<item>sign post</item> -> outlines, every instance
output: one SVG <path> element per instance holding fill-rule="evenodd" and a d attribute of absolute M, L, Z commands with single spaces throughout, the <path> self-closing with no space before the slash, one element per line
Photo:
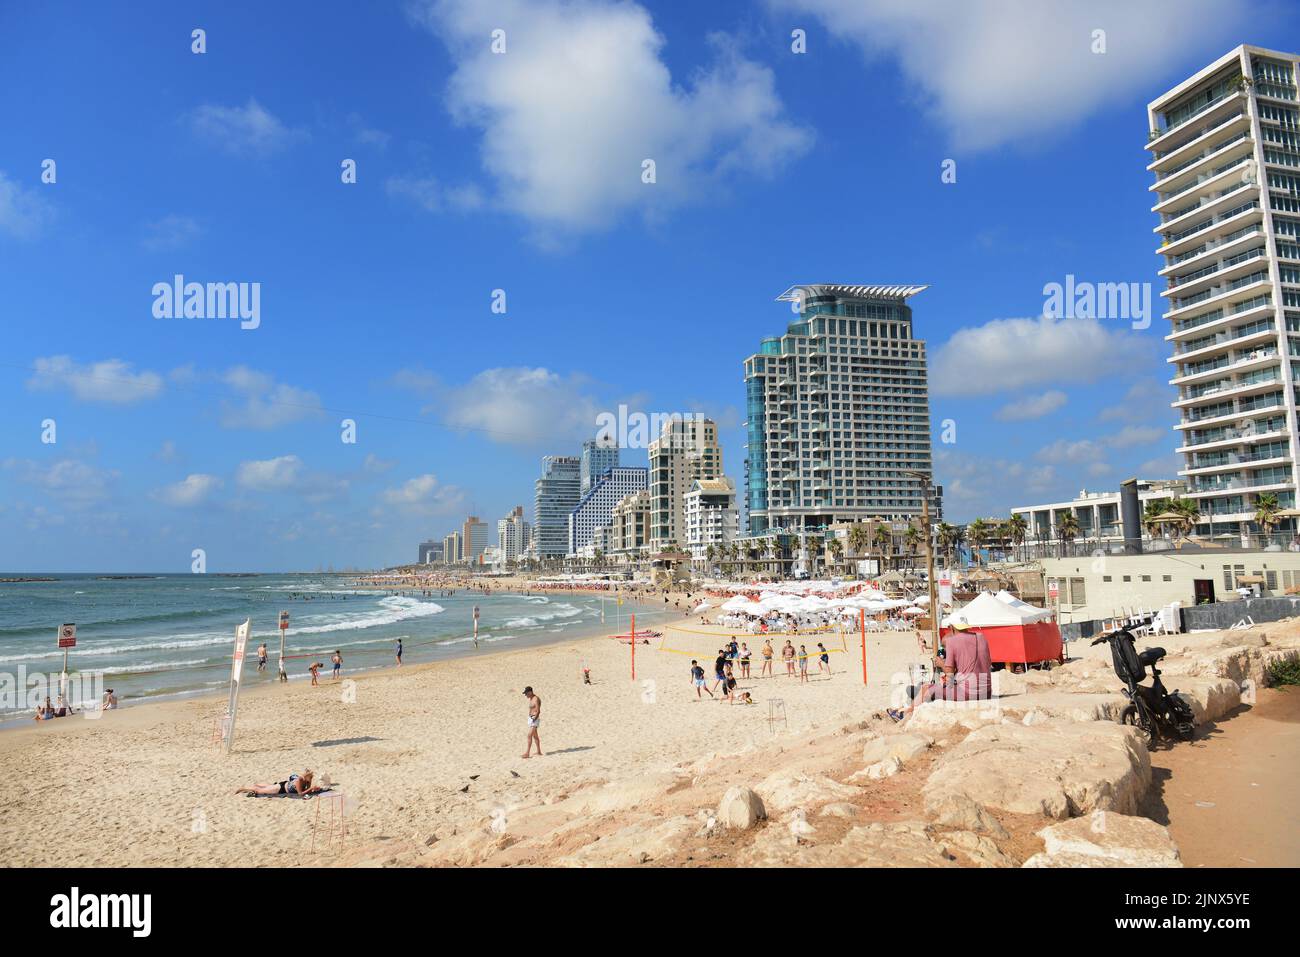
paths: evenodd
<path fill-rule="evenodd" d="M 246 647 L 251 625 L 250 618 L 246 620 L 236 628 L 235 644 L 232 665 L 231 686 L 225 722 L 224 735 L 227 755 L 232 749 L 238 699 Z"/>
<path fill-rule="evenodd" d="M 63 623 L 60 628 L 58 634 L 58 648 L 63 650 L 63 666 L 60 678 L 60 694 L 63 698 L 64 706 L 71 710 L 72 704 L 68 696 L 68 659 L 69 649 L 76 647 L 76 623 Z"/>
<path fill-rule="evenodd" d="M 280 652 L 278 666 L 278 676 L 279 680 L 287 680 L 287 675 L 284 664 L 285 648 L 285 642 L 289 620 L 289 612 L 286 610 L 281 610 L 279 617 L 279 628 L 281 633 L 280 646 Z"/>

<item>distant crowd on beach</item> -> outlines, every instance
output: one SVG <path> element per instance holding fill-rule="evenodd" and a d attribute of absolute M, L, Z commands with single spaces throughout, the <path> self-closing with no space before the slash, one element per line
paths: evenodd
<path fill-rule="evenodd" d="M 696 690 L 698 701 L 705 694 L 733 704 L 754 704 L 750 691 L 737 691 L 737 668 L 740 680 L 751 679 L 752 654 L 746 642 L 739 643 L 733 635 L 724 648 L 719 648 L 714 664 L 713 688 L 709 688 L 704 669 L 695 658 L 691 662 L 691 681 Z M 800 683 L 809 683 L 809 660 L 816 656 L 818 673 L 830 678 L 832 673 L 829 652 L 822 642 L 816 642 L 816 652 L 810 653 L 803 643 L 796 649 L 788 637 L 780 652 L 786 675 L 797 678 Z M 762 662 L 759 678 L 775 677 L 773 667 L 775 653 L 770 639 L 766 639 L 760 651 Z"/>
<path fill-rule="evenodd" d="M 76 712 L 66 701 L 61 693 L 57 698 L 57 703 L 52 703 L 50 696 L 46 696 L 44 702 L 36 707 L 34 717 L 37 722 L 70 716 Z M 109 688 L 105 690 L 100 707 L 100 711 L 115 710 L 118 706 L 118 699 L 113 689 Z"/>

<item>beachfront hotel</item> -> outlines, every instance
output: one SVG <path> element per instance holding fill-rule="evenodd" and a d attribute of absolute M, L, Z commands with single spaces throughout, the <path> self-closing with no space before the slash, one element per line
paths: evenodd
<path fill-rule="evenodd" d="M 650 536 L 652 548 L 662 550 L 671 545 L 684 546 L 686 540 L 685 497 L 695 481 L 721 477 L 723 473 L 722 451 L 717 438 L 717 427 L 714 421 L 698 415 L 674 416 L 663 423 L 660 435 L 648 445 L 651 519 Z"/>
<path fill-rule="evenodd" d="M 529 555 L 539 559 L 562 558 L 566 555 L 568 543 L 568 516 L 580 501 L 580 459 L 572 456 L 545 456 L 542 460 L 542 475 L 535 481 L 534 518 Z"/>
<path fill-rule="evenodd" d="M 777 299 L 795 304 L 798 315 L 783 335 L 763 338 L 759 351 L 744 360 L 747 426 L 746 489 L 750 537 L 779 532 L 799 533 L 877 518 L 912 518 L 922 514 L 923 485 L 907 472 L 932 473 L 925 341 L 914 339 L 909 299 L 928 287 L 921 285 L 851 285 L 817 284 L 792 286 Z"/>
<path fill-rule="evenodd" d="M 1300 106 L 1297 101 L 1296 55 L 1242 45 L 1148 104 L 1151 162 L 1160 245 L 1172 356 L 1179 440 L 1189 496 L 1197 501 L 1201 514 L 1198 535 L 1231 527 L 1243 534 L 1252 531 L 1258 496 L 1275 493 L 1283 508 L 1294 508 L 1298 466 L 1296 392 L 1300 353 Z"/>
<path fill-rule="evenodd" d="M 568 516 L 568 557 L 574 558 L 595 552 L 593 546 L 597 533 L 611 523 L 614 509 L 623 498 L 648 488 L 648 469 L 644 467 L 617 466 L 609 468 L 601 475 L 593 479 L 591 486 Z"/>
<path fill-rule="evenodd" d="M 643 489 L 620 500 L 612 511 L 609 530 L 607 554 L 617 557 L 626 564 L 637 560 L 648 546 L 651 514 L 649 489 Z"/>
<path fill-rule="evenodd" d="M 710 564 L 710 548 L 714 562 L 721 556 L 720 549 L 730 545 L 738 536 L 738 524 L 734 482 L 728 477 L 722 476 L 715 479 L 701 479 L 693 482 L 691 490 L 686 494 L 684 508 L 686 532 L 686 545 L 695 567 L 707 569 Z"/>

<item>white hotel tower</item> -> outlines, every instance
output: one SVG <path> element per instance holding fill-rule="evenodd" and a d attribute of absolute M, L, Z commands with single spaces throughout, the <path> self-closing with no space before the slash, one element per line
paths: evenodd
<path fill-rule="evenodd" d="M 1252 532 L 1257 495 L 1276 494 L 1283 508 L 1294 507 L 1298 475 L 1296 390 L 1300 367 L 1300 105 L 1297 100 L 1296 56 L 1242 45 L 1149 104 L 1151 171 L 1158 215 L 1166 301 L 1177 399 L 1179 443 L 1189 495 L 1198 501 L 1202 519 L 1198 532 L 1231 528 Z"/>

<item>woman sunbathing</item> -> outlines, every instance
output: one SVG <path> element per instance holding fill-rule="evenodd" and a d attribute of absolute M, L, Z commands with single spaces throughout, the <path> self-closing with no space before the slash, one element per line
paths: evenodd
<path fill-rule="evenodd" d="M 236 790 L 236 794 L 244 793 L 253 796 L 304 796 L 321 792 L 324 788 L 319 785 L 313 785 L 313 771 L 305 770 L 302 776 L 291 774 L 287 780 L 270 784 L 256 783 L 250 787 L 242 787 Z"/>

